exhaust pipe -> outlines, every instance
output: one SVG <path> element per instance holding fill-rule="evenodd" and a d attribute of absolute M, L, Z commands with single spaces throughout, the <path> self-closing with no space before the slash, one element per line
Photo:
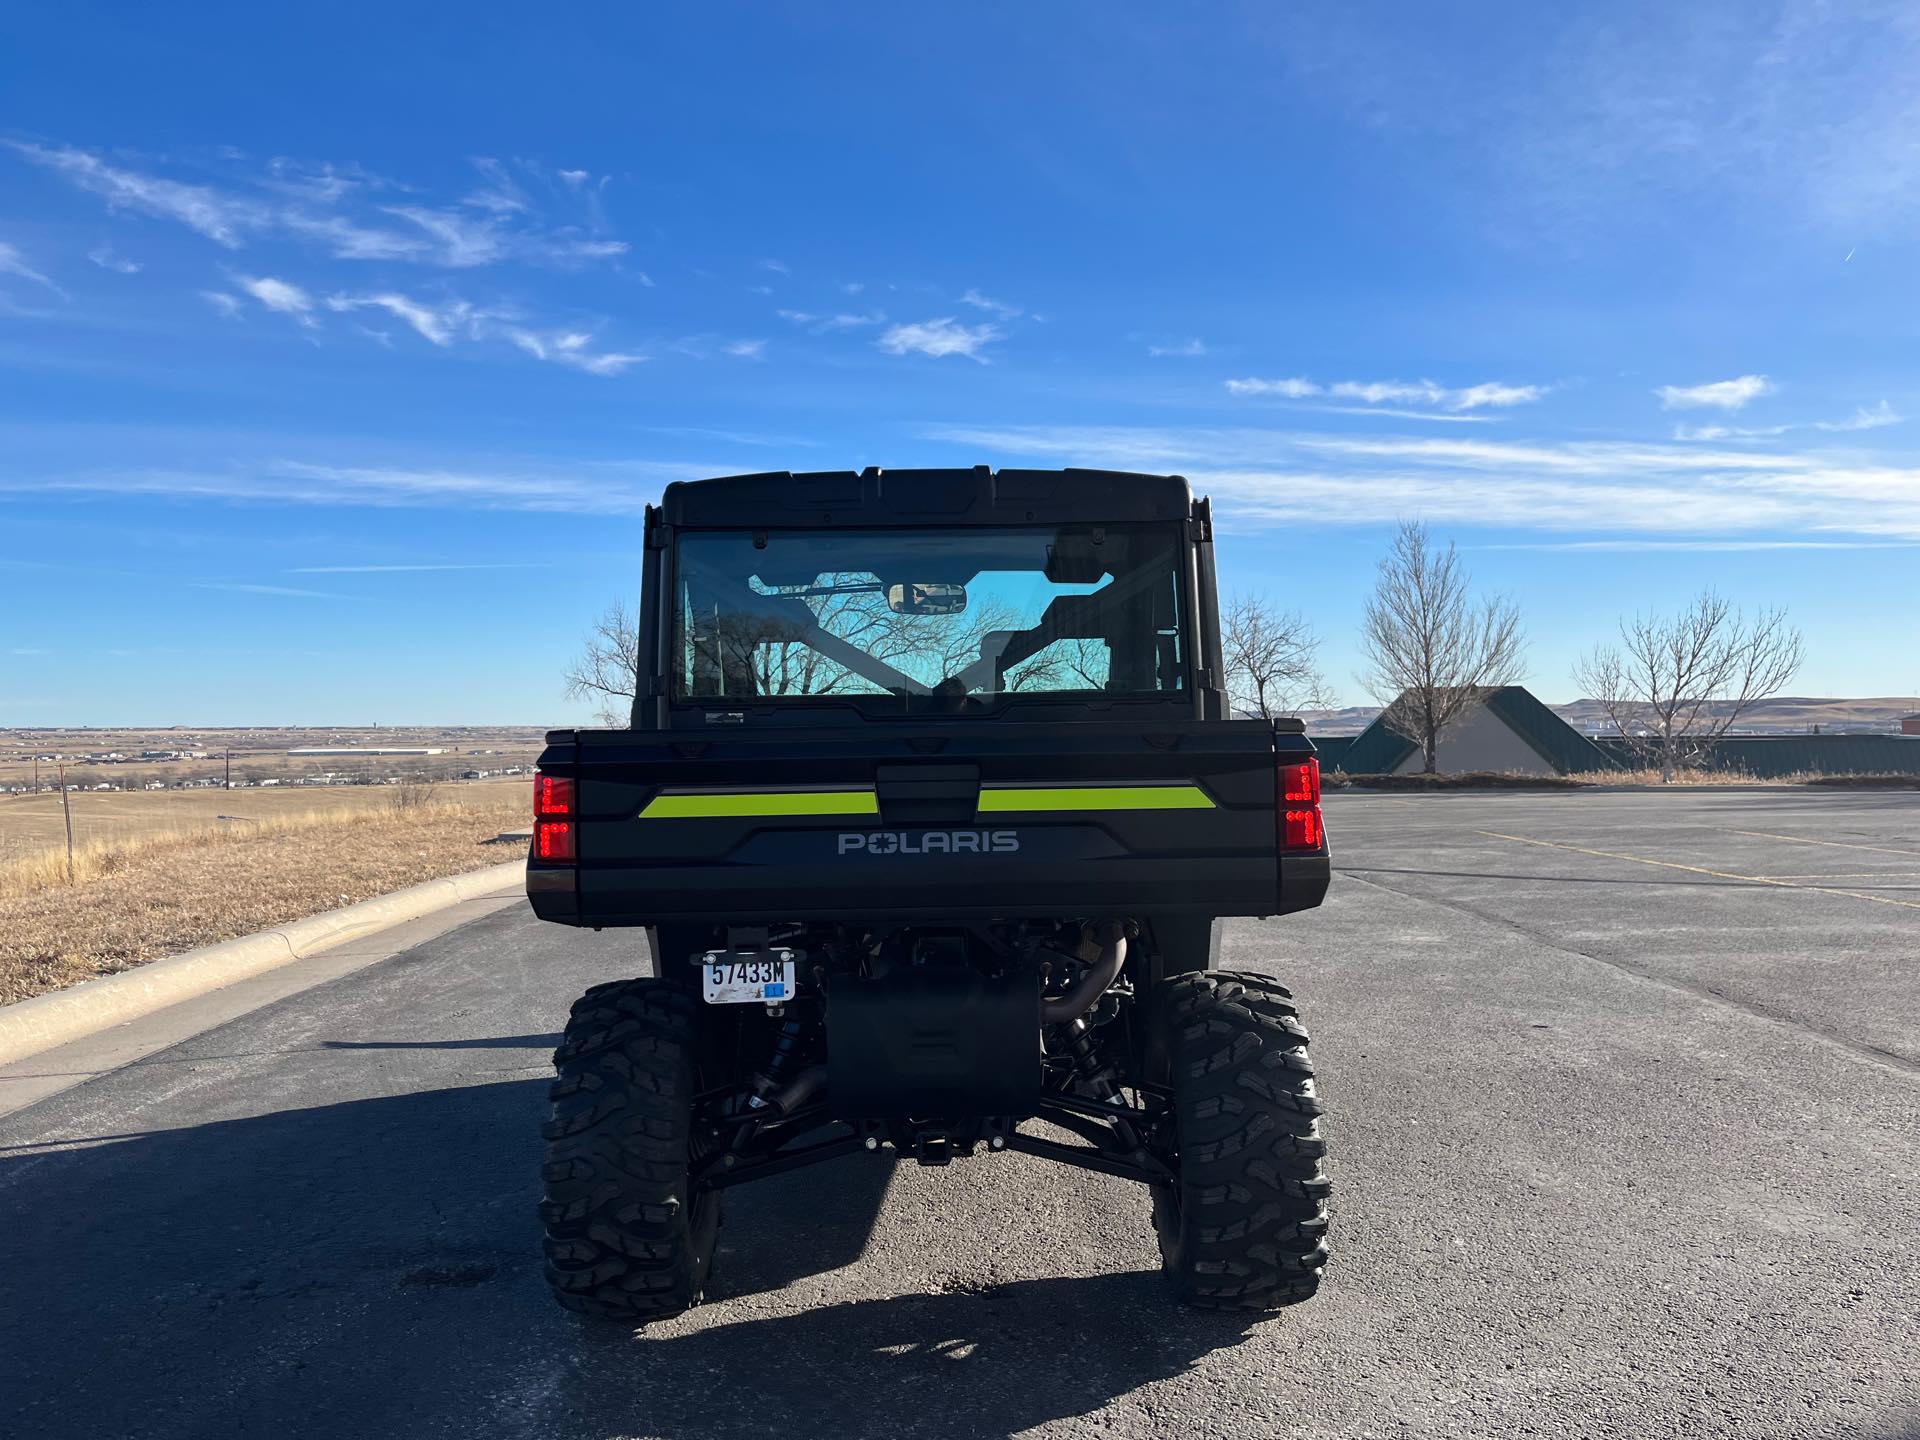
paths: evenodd
<path fill-rule="evenodd" d="M 825 1065 L 816 1064 L 802 1069 L 783 1086 L 766 1098 L 764 1108 L 760 1113 L 763 1119 L 783 1118 L 801 1108 L 825 1087 L 828 1072 Z"/>
<path fill-rule="evenodd" d="M 1130 922 L 1104 920 L 1089 927 L 1091 937 L 1102 946 L 1098 954 L 1072 986 L 1060 996 L 1042 998 L 1041 1019 L 1044 1025 L 1066 1024 L 1079 1019 L 1089 1011 L 1119 976 L 1127 956 Z"/>

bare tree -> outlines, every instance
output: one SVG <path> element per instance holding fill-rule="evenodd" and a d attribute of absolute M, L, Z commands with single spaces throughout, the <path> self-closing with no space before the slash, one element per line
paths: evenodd
<path fill-rule="evenodd" d="M 1661 769 L 1663 782 L 1670 782 L 1678 769 L 1705 762 L 1713 746 L 1757 702 L 1780 692 L 1800 666 L 1803 650 L 1801 632 L 1787 624 L 1785 609 L 1762 611 L 1750 622 L 1712 589 L 1705 590 L 1672 617 L 1638 615 L 1620 620 L 1620 644 L 1600 644 L 1574 668 L 1574 681 L 1603 708 L 1614 728 L 1637 756 Z"/>
<path fill-rule="evenodd" d="M 1424 772 L 1435 773 L 1441 735 L 1483 703 L 1491 689 L 1514 682 L 1519 674 L 1524 643 L 1516 604 L 1499 595 L 1475 601 L 1470 592 L 1471 582 L 1451 541 L 1439 551 L 1424 523 L 1403 520 L 1381 565 L 1365 614 L 1362 648 L 1370 668 L 1363 683 L 1387 707 L 1382 718 L 1388 728 L 1422 748 Z"/>
<path fill-rule="evenodd" d="M 1264 595 L 1243 593 L 1230 599 L 1220 619 L 1229 698 L 1234 712 L 1269 720 L 1305 708 L 1324 708 L 1331 702 L 1325 677 L 1317 665 L 1318 638 L 1298 612 L 1282 612 Z"/>
<path fill-rule="evenodd" d="M 587 634 L 581 653 L 568 668 L 565 678 L 567 698 L 592 700 L 596 705 L 595 719 L 602 725 L 625 729 L 632 721 L 632 707 L 638 686 L 638 621 L 623 601 L 616 600 L 604 611 Z"/>

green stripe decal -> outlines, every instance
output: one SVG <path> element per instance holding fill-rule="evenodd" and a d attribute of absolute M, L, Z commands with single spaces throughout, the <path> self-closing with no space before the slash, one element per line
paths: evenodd
<path fill-rule="evenodd" d="M 686 793 L 658 795 L 641 810 L 639 818 L 648 819 L 792 816 L 878 815 L 878 803 L 873 790 L 857 791 L 730 792 L 697 794 Z"/>
<path fill-rule="evenodd" d="M 1191 810 L 1216 808 L 1214 801 L 1198 785 L 1118 786 L 1081 786 L 1026 788 L 986 788 L 981 791 L 978 807 L 980 813 L 1027 813 L 1138 810 Z"/>

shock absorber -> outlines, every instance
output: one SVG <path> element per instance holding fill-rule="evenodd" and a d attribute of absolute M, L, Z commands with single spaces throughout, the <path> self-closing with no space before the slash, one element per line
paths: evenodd
<path fill-rule="evenodd" d="M 779 1090 L 800 1056 L 807 1026 L 807 1018 L 790 1006 L 776 1038 L 767 1064 L 754 1078 L 751 1085 L 753 1096 L 749 1103 L 753 1109 L 765 1106 L 769 1097 Z"/>
<path fill-rule="evenodd" d="M 735 1131 L 729 1148 L 736 1152 L 745 1151 L 764 1123 L 781 1113 L 775 1097 L 788 1087 L 804 1054 L 811 1024 L 809 1015 L 789 1006 L 766 1064 L 752 1079 L 741 1123 Z"/>
<path fill-rule="evenodd" d="M 1125 1104 L 1112 1068 L 1103 1058 L 1092 1030 L 1083 1019 L 1075 1019 L 1066 1028 L 1070 1051 L 1075 1069 L 1084 1087 L 1101 1101 L 1112 1104 Z M 1117 1137 L 1129 1151 L 1140 1149 L 1140 1138 L 1131 1121 L 1116 1118 L 1109 1120 Z"/>

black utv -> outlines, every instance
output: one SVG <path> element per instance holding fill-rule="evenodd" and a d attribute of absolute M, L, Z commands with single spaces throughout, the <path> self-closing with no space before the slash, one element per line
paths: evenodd
<path fill-rule="evenodd" d="M 1317 760 L 1299 722 L 1232 718 L 1224 687 L 1209 506 L 1178 476 L 983 468 L 748 475 L 670 486 L 646 515 L 637 694 L 630 729 L 552 731 L 540 763 L 527 892 L 540 918 L 581 927 L 645 927 L 653 973 L 592 988 L 575 1005 L 558 1051 L 543 1174 L 546 1276 L 566 1308 L 637 1323 L 693 1306 L 707 1281 L 725 1188 L 835 1157 L 889 1148 L 931 1167 L 985 1151 L 1020 1151 L 1147 1184 L 1166 1275 L 1179 1296 L 1200 1307 L 1260 1309 L 1310 1297 L 1322 1273 L 1328 1187 L 1307 1040 L 1289 991 L 1269 974 L 1217 970 L 1221 916 L 1272 916 L 1319 905 L 1329 882 Z"/>

